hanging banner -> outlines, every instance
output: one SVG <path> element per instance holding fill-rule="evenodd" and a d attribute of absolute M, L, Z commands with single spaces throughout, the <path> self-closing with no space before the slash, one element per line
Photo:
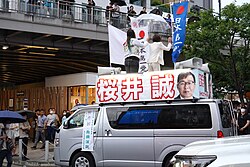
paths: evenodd
<path fill-rule="evenodd" d="M 93 134 L 94 126 L 95 115 L 95 111 L 87 111 L 86 113 L 85 111 L 84 120 L 83 130 L 82 147 L 82 151 L 93 151 L 94 143 L 94 138 Z"/>
<path fill-rule="evenodd" d="M 140 59 L 139 64 L 139 69 L 138 73 L 143 73 L 147 71 L 148 71 L 148 66 L 147 62 L 149 55 L 149 47 L 147 46 L 144 48 L 140 47 L 139 55 Z M 149 36 L 147 35 L 149 34 L 148 31 L 148 26 L 143 27 L 135 28 L 134 30 L 136 34 L 136 38 L 139 39 L 143 40 L 141 41 L 145 41 L 147 40 Z"/>
<path fill-rule="evenodd" d="M 181 52 L 183 45 L 184 47 L 186 29 L 186 20 L 188 8 L 188 1 L 183 1 L 185 2 L 177 3 L 173 4 L 172 8 L 173 8 L 174 25 L 173 42 L 174 46 L 172 54 L 172 60 L 174 64 L 177 60 Z"/>

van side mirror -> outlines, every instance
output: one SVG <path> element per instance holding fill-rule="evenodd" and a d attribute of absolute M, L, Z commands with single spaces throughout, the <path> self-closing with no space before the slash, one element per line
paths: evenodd
<path fill-rule="evenodd" d="M 70 128 L 68 126 L 68 121 L 65 121 L 63 124 L 63 128 L 66 129 Z"/>

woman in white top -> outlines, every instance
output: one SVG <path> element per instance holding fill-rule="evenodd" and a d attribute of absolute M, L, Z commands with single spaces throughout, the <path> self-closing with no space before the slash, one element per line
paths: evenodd
<path fill-rule="evenodd" d="M 147 63 L 148 61 L 148 71 L 160 71 L 160 65 L 164 65 L 163 54 L 163 50 L 169 51 L 172 47 L 172 43 L 169 41 L 168 40 L 168 44 L 166 47 L 161 41 L 161 37 L 157 34 L 153 36 L 153 43 L 149 44 L 150 50 L 150 52 L 149 57 Z"/>
<path fill-rule="evenodd" d="M 137 73 L 139 69 L 139 55 L 140 47 L 145 47 L 147 44 L 147 42 L 141 41 L 136 39 L 136 36 L 134 31 L 130 28 L 127 32 L 127 39 L 125 43 L 123 44 L 124 48 L 125 56 L 125 67 L 126 73 Z"/>

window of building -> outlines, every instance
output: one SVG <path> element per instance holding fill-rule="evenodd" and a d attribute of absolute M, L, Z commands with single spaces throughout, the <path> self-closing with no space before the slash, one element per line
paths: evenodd
<path fill-rule="evenodd" d="M 68 88 L 69 102 L 69 108 L 73 108 L 75 105 L 80 104 L 87 104 L 85 105 L 92 104 L 94 101 L 95 103 L 95 86 L 73 86 L 75 87 L 70 87 Z"/>

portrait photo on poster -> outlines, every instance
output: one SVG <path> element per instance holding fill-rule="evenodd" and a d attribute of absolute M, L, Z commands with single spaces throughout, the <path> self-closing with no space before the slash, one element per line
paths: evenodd
<path fill-rule="evenodd" d="M 196 98 L 195 95 L 196 84 L 196 80 L 195 76 L 192 72 L 188 71 L 190 72 L 182 72 L 178 75 L 177 80 L 177 89 L 179 93 L 174 99 L 192 99 Z"/>

